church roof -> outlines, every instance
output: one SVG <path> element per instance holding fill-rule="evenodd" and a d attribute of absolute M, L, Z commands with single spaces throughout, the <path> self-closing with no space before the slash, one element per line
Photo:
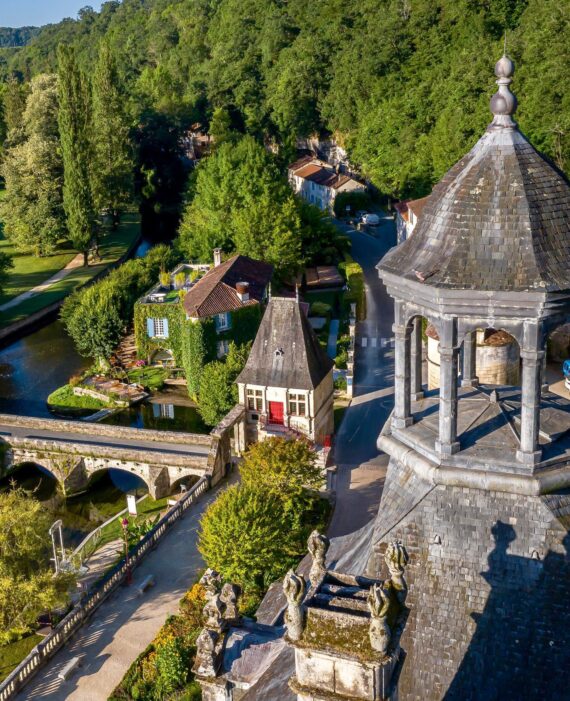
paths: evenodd
<path fill-rule="evenodd" d="M 516 99 L 508 88 L 514 68 L 510 59 L 503 57 L 496 66 L 499 90 L 492 99 L 491 108 L 495 116 L 487 131 L 468 154 L 449 170 L 428 198 L 413 235 L 386 255 L 377 267 L 381 270 L 437 288 L 495 291 L 561 291 L 570 289 L 570 186 L 565 176 L 530 144 L 511 117 L 516 108 Z"/>
<path fill-rule="evenodd" d="M 313 330 L 298 301 L 294 298 L 272 297 L 267 307 L 247 362 L 244 369 L 237 379 L 239 383 L 304 390 L 315 389 L 332 369 L 334 363 L 323 351 Z"/>

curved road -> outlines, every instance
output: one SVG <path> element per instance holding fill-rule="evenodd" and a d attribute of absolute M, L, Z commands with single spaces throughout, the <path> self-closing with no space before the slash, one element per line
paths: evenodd
<path fill-rule="evenodd" d="M 357 323 L 355 358 L 354 397 L 346 412 L 336 437 L 334 458 L 337 466 L 337 505 L 329 533 L 335 537 L 354 532 L 375 517 L 379 503 L 388 460 L 387 455 L 379 455 L 376 444 L 379 433 L 393 407 L 393 350 L 391 346 L 393 317 L 393 301 L 388 295 L 375 267 L 384 254 L 396 243 L 395 227 L 392 218 L 383 218 L 377 237 L 358 232 L 342 224 L 337 225 L 352 238 L 352 256 L 363 268 L 366 286 L 366 320 Z"/>

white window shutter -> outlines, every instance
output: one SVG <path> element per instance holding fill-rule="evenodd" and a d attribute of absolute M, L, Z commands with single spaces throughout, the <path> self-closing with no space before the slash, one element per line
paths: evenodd
<path fill-rule="evenodd" d="M 169 319 L 165 318 L 163 320 L 163 334 L 164 338 L 168 338 L 169 336 L 169 327 L 168 320 Z"/>
<path fill-rule="evenodd" d="M 147 330 L 148 336 L 152 338 L 153 337 L 155 336 L 155 328 L 154 319 L 149 317 L 147 319 Z"/>

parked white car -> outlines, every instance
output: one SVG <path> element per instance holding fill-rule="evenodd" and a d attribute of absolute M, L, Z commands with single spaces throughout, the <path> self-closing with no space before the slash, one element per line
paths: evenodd
<path fill-rule="evenodd" d="M 380 219 L 378 215 L 374 213 L 367 213 L 363 215 L 362 219 L 362 223 L 363 223 L 370 226 L 375 226 L 379 225 L 380 221 Z"/>

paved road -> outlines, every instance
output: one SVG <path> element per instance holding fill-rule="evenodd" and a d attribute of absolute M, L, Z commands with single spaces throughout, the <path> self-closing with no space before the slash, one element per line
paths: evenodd
<path fill-rule="evenodd" d="M 189 456 L 204 456 L 208 454 L 210 447 L 209 443 L 204 445 L 183 442 L 177 443 L 144 440 L 144 430 L 138 430 L 134 432 L 132 441 L 124 436 L 116 437 L 98 434 L 97 429 L 97 424 L 93 424 L 93 432 L 89 433 L 46 429 L 40 429 L 28 426 L 18 426 L 11 423 L 5 424 L 0 423 L 0 437 L 9 442 L 11 437 L 23 439 L 56 441 L 64 443 L 73 443 L 124 450 L 145 451 L 151 451 L 155 453 L 170 454 Z M 84 424 L 80 425 L 84 428 Z"/>
<path fill-rule="evenodd" d="M 384 219 L 377 238 L 355 231 L 343 225 L 339 225 L 352 238 L 352 255 L 362 266 L 365 273 L 367 313 L 366 320 L 357 323 L 357 344 L 355 355 L 354 398 L 346 412 L 336 438 L 335 461 L 338 469 L 337 480 L 338 505 L 331 524 L 330 535 L 338 536 L 350 533 L 363 526 L 376 515 L 379 503 L 388 460 L 387 455 L 380 456 L 376 447 L 377 438 L 393 406 L 393 350 L 391 346 L 393 315 L 393 303 L 379 279 L 375 266 L 396 240 L 395 227 L 391 219 Z"/>
<path fill-rule="evenodd" d="M 133 587 L 119 587 L 95 613 L 88 624 L 81 629 L 72 642 L 62 649 L 16 698 L 21 699 L 40 699 L 44 701 L 106 701 L 131 664 L 153 639 L 167 617 L 177 611 L 180 598 L 196 579 L 203 562 L 196 548 L 196 536 L 200 518 L 206 507 L 217 496 L 219 489 L 204 494 L 166 536 L 157 549 L 149 554 L 134 574 Z M 81 656 L 83 661 L 80 669 L 72 674 L 68 681 L 57 680 L 57 675 L 63 666 L 74 656 Z M 156 585 L 140 597 L 136 596 L 135 585 L 151 572 L 156 577 Z"/>

